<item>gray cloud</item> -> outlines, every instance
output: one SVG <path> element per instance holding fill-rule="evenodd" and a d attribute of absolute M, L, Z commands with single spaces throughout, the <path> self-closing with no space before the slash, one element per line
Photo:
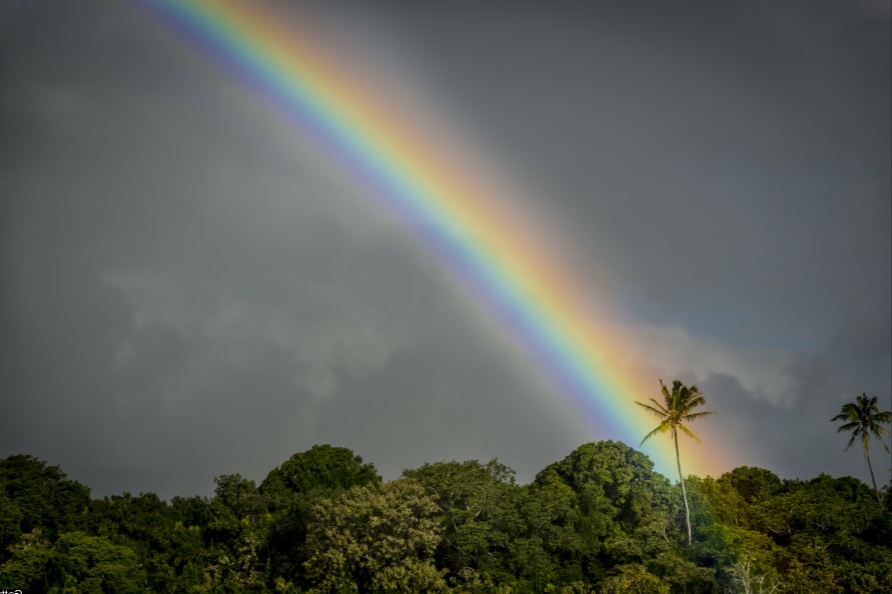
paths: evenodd
<path fill-rule="evenodd" d="M 427 460 L 500 457 L 524 479 L 586 440 L 606 438 L 585 425 L 530 361 L 469 302 L 454 276 L 399 218 L 377 206 L 361 188 L 249 90 L 144 14 L 125 6 L 97 10 L 68 3 L 6 2 L 0 8 L 0 410 L 0 456 L 24 451 L 45 458 L 101 493 L 148 490 L 167 496 L 211 492 L 213 475 L 236 471 L 258 480 L 293 453 L 317 443 L 346 444 L 390 477 Z M 862 462 L 828 421 L 842 402 L 866 390 L 890 402 L 891 326 L 889 14 L 837 3 L 655 6 L 638 13 L 616 6 L 424 5 L 328 3 L 305 6 L 332 36 L 427 98 L 454 132 L 527 193 L 509 198 L 546 215 L 542 226 L 557 230 L 564 256 L 597 302 L 617 304 L 630 338 L 643 344 L 630 363 L 654 376 L 697 382 L 720 415 L 702 425 L 701 437 L 726 445 L 739 463 L 763 465 L 789 478 L 824 472 L 867 477 Z"/>

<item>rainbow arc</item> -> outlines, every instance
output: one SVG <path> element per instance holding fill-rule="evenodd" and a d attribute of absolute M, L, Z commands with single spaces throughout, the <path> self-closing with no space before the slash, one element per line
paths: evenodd
<path fill-rule="evenodd" d="M 421 240 L 435 257 L 451 268 L 512 341 L 519 341 L 536 365 L 557 385 L 572 409 L 585 415 L 594 426 L 593 439 L 617 439 L 635 447 L 656 422 L 633 405 L 660 393 L 657 378 L 637 378 L 623 359 L 624 338 L 612 325 L 595 323 L 584 295 L 535 234 L 528 214 L 505 205 L 517 205 L 459 165 L 459 161 L 401 116 L 390 111 L 371 88 L 357 88 L 349 72 L 333 58 L 334 54 L 289 16 L 276 12 L 271 4 L 258 0 L 137 0 L 232 72 L 286 115 L 300 134 L 309 135 L 328 157 L 337 161 L 343 171 L 358 181 L 381 206 L 414 223 L 412 228 L 424 230 Z M 696 474 L 715 468 L 720 455 L 714 449 L 690 451 L 685 462 L 685 472 Z M 671 478 L 675 473 L 674 449 L 661 446 L 650 451 L 658 470 Z"/>

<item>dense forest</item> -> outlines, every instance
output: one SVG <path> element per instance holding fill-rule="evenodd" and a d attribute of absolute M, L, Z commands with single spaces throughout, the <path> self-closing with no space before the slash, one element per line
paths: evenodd
<path fill-rule="evenodd" d="M 383 483 L 373 466 L 348 449 L 321 444 L 291 457 L 258 484 L 237 474 L 217 476 L 214 497 L 175 497 L 168 502 L 149 492 L 91 499 L 89 487 L 67 478 L 61 469 L 27 454 L 0 459 L 0 588 L 57 593 L 358 593 L 399 592 L 607 594 L 620 593 L 892 593 L 892 499 L 855 478 L 822 475 L 810 480 L 783 480 L 768 470 L 743 466 L 716 478 L 687 477 L 685 483 L 693 536 L 689 545 L 681 486 L 656 473 L 647 456 L 621 443 L 606 441 L 586 444 L 540 471 L 531 485 L 516 485 L 512 469 L 497 461 L 434 462 L 405 472 L 399 479 Z"/>

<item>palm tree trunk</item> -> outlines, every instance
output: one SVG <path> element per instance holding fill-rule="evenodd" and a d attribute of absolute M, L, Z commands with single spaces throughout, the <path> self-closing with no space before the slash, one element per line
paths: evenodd
<path fill-rule="evenodd" d="M 692 545 L 692 532 L 691 528 L 689 508 L 684 481 L 681 468 L 679 448 L 676 429 L 673 427 L 673 438 L 675 442 L 676 453 L 678 470 L 682 489 L 686 516 L 686 522 L 688 537 L 688 545 Z"/>
<path fill-rule="evenodd" d="M 869 455 L 869 445 L 866 443 L 864 443 L 865 454 L 868 464 L 873 485 L 875 492 L 876 497 L 878 502 L 882 504 L 882 500 L 878 490 L 873 471 L 872 466 Z"/>

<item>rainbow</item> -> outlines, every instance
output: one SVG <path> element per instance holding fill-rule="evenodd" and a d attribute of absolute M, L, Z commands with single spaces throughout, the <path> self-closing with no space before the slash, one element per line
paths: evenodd
<path fill-rule="evenodd" d="M 356 86 L 356 78 L 335 61 L 336 54 L 317 40 L 295 20 L 259 0 L 135 0 L 252 87 L 366 189 L 378 203 L 420 228 L 423 243 L 458 275 L 480 305 L 514 343 L 518 343 L 568 399 L 572 410 L 582 414 L 601 431 L 593 439 L 618 439 L 635 447 L 656 422 L 633 405 L 658 394 L 657 378 L 639 378 L 626 367 L 622 356 L 624 337 L 608 324 L 597 324 L 589 313 L 592 305 L 534 229 L 534 219 L 489 184 L 460 165 L 455 154 L 416 130 L 403 111 L 398 115 L 366 85 Z M 685 473 L 702 474 L 717 469 L 715 448 L 689 448 L 685 461 Z M 674 453 L 668 443 L 651 445 L 649 453 L 659 471 L 670 477 L 676 475 Z"/>

